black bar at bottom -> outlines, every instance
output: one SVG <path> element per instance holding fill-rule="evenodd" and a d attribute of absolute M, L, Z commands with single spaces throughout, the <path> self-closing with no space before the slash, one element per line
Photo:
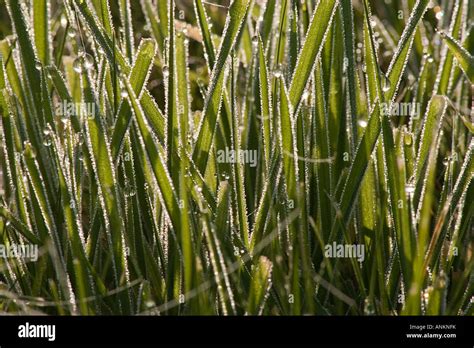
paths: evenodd
<path fill-rule="evenodd" d="M 216 344 L 225 345 L 230 344 L 247 345 L 282 344 L 290 346 L 305 344 L 343 345 L 374 344 L 405 344 L 419 346 L 474 346 L 474 317 L 316 317 L 312 316 L 296 317 L 154 317 L 150 316 L 140 317 L 27 317 L 5 316 L 0 318 L 0 347 L 4 348 L 10 345 L 20 345 L 95 344 L 123 344 L 133 346 L 149 344 L 189 344 L 194 346 L 201 344 Z M 40 335 L 44 337 L 30 337 Z"/>

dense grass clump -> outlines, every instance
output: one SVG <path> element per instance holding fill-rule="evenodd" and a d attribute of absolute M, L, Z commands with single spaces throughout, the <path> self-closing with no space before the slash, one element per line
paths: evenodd
<path fill-rule="evenodd" d="M 474 284 L 474 103 L 474 0 L 320 0 L 139 0 L 4 0 L 0 2 L 0 313 L 70 315 L 75 314 L 326 315 L 473 314 Z M 11 250 L 38 246 L 38 255 L 26 257 Z"/>

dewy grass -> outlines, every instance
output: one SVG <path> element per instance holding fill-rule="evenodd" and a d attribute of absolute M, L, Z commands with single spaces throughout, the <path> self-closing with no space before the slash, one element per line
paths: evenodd
<path fill-rule="evenodd" d="M 474 2 L 470 0 L 407 1 L 293 0 L 250 1 L 100 0 L 7 0 L 1 3 L 0 52 L 0 250 L 36 250 L 35 258 L 4 252 L 0 258 L 0 313 L 19 314 L 101 315 L 114 314 L 217 315 L 372 315 L 474 315 L 474 139 L 474 25 Z"/>

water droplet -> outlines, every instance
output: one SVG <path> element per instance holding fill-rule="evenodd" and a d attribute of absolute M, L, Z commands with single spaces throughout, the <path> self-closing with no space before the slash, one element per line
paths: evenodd
<path fill-rule="evenodd" d="M 94 65 L 94 60 L 92 56 L 90 54 L 86 53 L 84 54 L 83 55 L 83 65 L 86 70 L 90 70 Z"/>
<path fill-rule="evenodd" d="M 375 310 L 373 305 L 371 301 L 367 298 L 366 298 L 364 302 L 364 315 L 373 315 L 375 314 Z"/>
<path fill-rule="evenodd" d="M 67 35 L 71 38 L 75 38 L 76 36 L 76 32 L 75 28 L 71 27 L 70 27 L 68 31 L 68 34 Z"/>
<path fill-rule="evenodd" d="M 125 197 L 131 197 L 135 196 L 136 193 L 134 187 L 127 181 L 126 180 L 125 185 L 123 190 Z"/>
<path fill-rule="evenodd" d="M 84 143 L 84 138 L 82 134 L 83 133 L 78 133 L 76 136 L 77 141 L 77 145 L 82 146 Z"/>
<path fill-rule="evenodd" d="M 429 63 L 430 63 L 430 64 L 434 62 L 434 60 L 432 56 L 428 53 L 427 52 L 424 56 L 425 60 Z"/>
<path fill-rule="evenodd" d="M 257 46 L 258 44 L 258 40 L 259 42 L 258 37 L 258 35 L 254 35 L 252 38 L 252 42 L 254 46 Z"/>
<path fill-rule="evenodd" d="M 404 142 L 406 146 L 412 146 L 413 142 L 413 134 L 408 132 L 404 134 Z"/>
<path fill-rule="evenodd" d="M 391 88 L 391 82 L 389 78 L 385 75 L 383 75 L 382 88 L 383 92 L 388 92 Z"/>
<path fill-rule="evenodd" d="M 169 68 L 166 64 L 164 67 L 163 65 L 163 71 L 162 69 L 163 76 L 164 78 L 168 78 L 169 76 Z"/>
<path fill-rule="evenodd" d="M 61 27 L 65 28 L 67 26 L 68 22 L 68 21 L 67 17 L 63 14 L 61 17 L 60 21 Z"/>
<path fill-rule="evenodd" d="M 273 72 L 273 76 L 278 79 L 282 77 L 283 75 L 282 71 L 280 70 L 282 69 L 275 69 Z"/>
<path fill-rule="evenodd" d="M 77 73 L 79 74 L 83 72 L 83 57 L 81 56 L 75 59 L 73 63 L 73 70 Z"/>
<path fill-rule="evenodd" d="M 128 92 L 126 87 L 124 87 L 121 89 L 121 93 L 120 93 L 122 98 L 124 98 L 128 97 Z"/>
<path fill-rule="evenodd" d="M 40 71 L 42 70 L 42 64 L 41 62 L 37 60 L 35 63 L 35 68 Z"/>
<path fill-rule="evenodd" d="M 366 128 L 368 124 L 369 123 L 365 120 L 360 120 L 359 119 L 358 124 L 361 128 Z"/>
<path fill-rule="evenodd" d="M 51 133 L 47 132 L 49 133 L 45 133 L 43 139 L 43 145 L 47 147 L 51 146 L 52 144 L 52 138 Z"/>

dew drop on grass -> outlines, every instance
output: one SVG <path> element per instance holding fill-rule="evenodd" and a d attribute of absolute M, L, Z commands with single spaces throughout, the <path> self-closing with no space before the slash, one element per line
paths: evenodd
<path fill-rule="evenodd" d="M 358 124 L 361 128 L 366 128 L 368 124 L 369 123 L 365 120 L 360 120 L 359 119 Z"/>
<path fill-rule="evenodd" d="M 444 166 L 448 166 L 449 165 L 451 161 L 451 157 L 449 156 L 443 159 L 443 164 Z"/>
<path fill-rule="evenodd" d="M 68 34 L 67 35 L 71 38 L 75 38 L 76 36 L 76 30 L 72 27 L 70 27 L 68 31 Z"/>
<path fill-rule="evenodd" d="M 35 63 L 35 68 L 40 71 L 42 70 L 42 64 L 41 62 L 37 60 Z"/>
<path fill-rule="evenodd" d="M 162 70 L 163 76 L 164 78 L 168 78 L 169 76 L 169 67 L 167 66 L 163 66 L 163 72 Z"/>
<path fill-rule="evenodd" d="M 283 75 L 282 71 L 280 70 L 282 69 L 275 69 L 273 72 L 273 76 L 278 79 L 279 77 L 280 79 Z"/>
<path fill-rule="evenodd" d="M 255 34 L 252 38 L 252 44 L 255 46 L 259 45 L 258 44 L 258 36 L 256 35 Z"/>
<path fill-rule="evenodd" d="M 65 28 L 67 26 L 68 22 L 67 17 L 63 14 L 61 17 L 60 21 L 61 27 Z"/>
<path fill-rule="evenodd" d="M 364 315 L 374 315 L 375 313 L 375 309 L 371 301 L 370 301 L 367 297 L 364 302 Z"/>
<path fill-rule="evenodd" d="M 391 83 L 389 78 L 385 75 L 383 75 L 382 88 L 383 92 L 388 92 L 391 88 Z"/>
<path fill-rule="evenodd" d="M 127 180 L 123 189 L 125 197 L 131 197 L 135 196 L 136 193 L 134 188 Z"/>
<path fill-rule="evenodd" d="M 430 64 L 434 62 L 434 60 L 432 56 L 428 53 L 427 52 L 424 56 L 424 58 L 426 61 L 426 62 L 430 63 Z"/>
<path fill-rule="evenodd" d="M 404 136 L 404 142 L 406 146 L 412 146 L 413 142 L 413 134 L 411 133 L 405 133 Z"/>
<path fill-rule="evenodd" d="M 47 147 L 48 147 L 52 145 L 52 138 L 50 134 L 50 133 L 46 134 L 45 134 L 43 138 L 43 145 Z"/>
<path fill-rule="evenodd" d="M 73 63 L 73 70 L 77 73 L 79 74 L 83 72 L 83 57 L 81 56 L 75 59 Z"/>
<path fill-rule="evenodd" d="M 127 87 L 123 87 L 121 90 L 121 94 L 120 92 L 122 98 L 126 98 L 128 96 L 128 92 L 126 88 Z"/>
<path fill-rule="evenodd" d="M 77 145 L 82 146 L 84 143 L 84 138 L 82 134 L 83 133 L 78 133 L 76 136 L 77 141 Z"/>
<path fill-rule="evenodd" d="M 83 58 L 83 65 L 86 70 L 90 70 L 94 65 L 94 61 L 93 57 L 89 54 L 88 53 L 84 53 Z"/>

